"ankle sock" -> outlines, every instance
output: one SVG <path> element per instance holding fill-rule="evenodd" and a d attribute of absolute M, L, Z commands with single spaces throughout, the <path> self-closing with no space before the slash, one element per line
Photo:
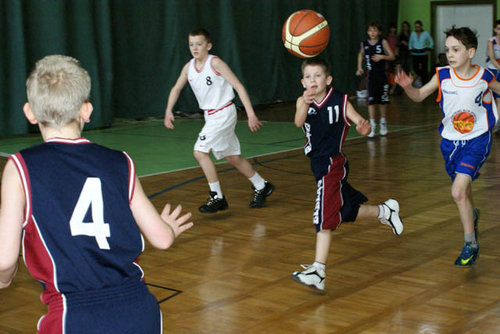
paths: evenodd
<path fill-rule="evenodd" d="M 252 184 L 256 190 L 260 190 L 264 189 L 265 185 L 265 180 L 257 173 L 259 172 L 255 172 L 255 173 L 251 178 L 250 176 L 249 180 Z"/>
<path fill-rule="evenodd" d="M 223 196 L 221 188 L 220 183 L 218 180 L 217 182 L 211 183 L 209 183 L 209 187 L 211 192 L 216 192 L 218 197 L 220 198 L 224 197 Z"/>

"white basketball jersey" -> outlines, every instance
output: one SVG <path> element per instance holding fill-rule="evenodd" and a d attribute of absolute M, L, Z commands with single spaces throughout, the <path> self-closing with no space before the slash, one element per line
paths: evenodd
<path fill-rule="evenodd" d="M 233 87 L 211 66 L 212 60 L 217 56 L 209 55 L 208 56 L 201 70 L 197 70 L 194 57 L 190 62 L 188 70 L 188 80 L 199 104 L 200 109 L 206 110 L 211 109 L 217 109 L 222 107 L 235 98 Z"/>
<path fill-rule="evenodd" d="M 493 79 L 492 73 L 481 67 L 476 65 L 477 71 L 474 76 L 468 79 L 460 78 L 450 66 L 438 68 L 437 73 L 440 87 L 437 101 L 439 102 L 443 114 L 443 118 L 440 129 L 442 137 L 449 140 L 467 140 L 475 138 L 490 130 L 494 125 L 498 117 L 496 106 L 492 98 L 492 94 L 489 88 L 489 84 Z"/>
<path fill-rule="evenodd" d="M 494 56 L 498 63 L 499 61 L 500 63 L 500 45 L 496 37 L 491 37 L 489 40 L 490 43 L 491 41 L 493 48 Z M 487 68 L 494 69 L 496 69 L 496 67 L 492 64 L 489 56 L 487 56 L 486 63 Z"/>

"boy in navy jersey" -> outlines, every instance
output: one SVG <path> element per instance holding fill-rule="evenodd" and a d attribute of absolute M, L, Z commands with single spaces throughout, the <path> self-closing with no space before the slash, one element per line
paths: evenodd
<path fill-rule="evenodd" d="M 454 27 L 446 32 L 446 54 L 449 66 L 436 68 L 436 73 L 429 82 L 419 89 L 412 86 L 413 78 L 402 71 L 396 75 L 396 81 L 413 101 L 420 102 L 438 89 L 438 103 L 444 116 L 439 128 L 442 137 L 441 148 L 446 170 L 452 181 L 451 194 L 457 206 L 464 233 L 464 244 L 461 253 L 455 261 L 455 265 L 461 267 L 469 267 L 474 265 L 479 255 L 479 244 L 477 240 L 477 227 L 479 215 L 478 210 L 473 208 L 472 197 L 472 183 L 479 175 L 479 170 L 490 153 L 492 141 L 492 130 L 499 117 L 491 90 L 500 94 L 500 84 L 489 70 L 471 63 L 476 51 L 478 43 L 477 38 L 470 28 L 465 27 L 459 28 Z"/>
<path fill-rule="evenodd" d="M 374 21 L 368 25 L 367 30 L 368 39 L 361 43 L 361 48 L 358 54 L 358 66 L 356 75 L 361 75 L 365 72 L 362 67 L 363 59 L 365 60 L 366 67 L 368 74 L 368 108 L 370 120 L 371 130 L 367 137 L 371 138 L 375 137 L 376 124 L 375 117 L 375 106 L 379 105 L 380 115 L 380 136 L 388 135 L 386 115 L 387 108 L 386 104 L 390 103 L 389 94 L 389 83 L 386 71 L 387 71 L 386 61 L 391 61 L 396 58 L 387 40 L 380 38 L 382 32 L 380 23 Z"/>
<path fill-rule="evenodd" d="M 390 226 L 396 235 L 400 235 L 403 231 L 403 227 L 399 212 L 399 205 L 396 200 L 390 199 L 380 205 L 369 205 L 361 204 L 368 200 L 363 194 L 352 187 L 347 181 L 349 168 L 347 159 L 342 150 L 342 146 L 351 124 L 355 124 L 357 130 L 362 136 L 370 133 L 370 123 L 358 114 L 348 100 L 348 96 L 333 89 L 330 85 L 332 81 L 328 65 L 324 60 L 314 58 L 305 60 L 302 65 L 304 94 L 297 99 L 295 121 L 296 127 L 302 127 L 306 137 L 305 154 L 310 157 L 312 170 L 317 182 L 317 191 L 316 204 L 313 216 L 313 222 L 317 231 L 315 262 L 311 265 L 301 265 L 306 270 L 299 272 L 293 272 L 292 277 L 295 281 L 319 290 L 324 290 L 325 266 L 328 257 L 332 232 L 343 222 L 354 221 L 358 218 L 378 218 L 381 223 Z"/>
<path fill-rule="evenodd" d="M 160 216 L 146 196 L 136 175 L 133 161 L 125 152 L 115 151 L 93 143 L 81 136 L 84 124 L 89 122 L 93 107 L 88 101 L 90 90 L 90 77 L 74 58 L 54 54 L 38 61 L 26 84 L 28 100 L 23 109 L 28 122 L 39 126 L 44 143 L 21 151 L 11 156 L 5 166 L 1 186 L 0 235 L 0 289 L 10 284 L 16 272 L 21 243 L 26 265 L 31 275 L 41 283 L 43 288 L 41 299 L 48 307 L 48 313 L 38 322 L 38 334 L 79 333 L 163 333 L 161 312 L 157 302 L 144 283 L 144 274 L 136 260 L 144 248 L 143 233 L 155 248 L 168 249 L 177 237 L 192 226 L 190 213 L 180 216 L 181 206 L 171 212 L 168 203 Z"/>

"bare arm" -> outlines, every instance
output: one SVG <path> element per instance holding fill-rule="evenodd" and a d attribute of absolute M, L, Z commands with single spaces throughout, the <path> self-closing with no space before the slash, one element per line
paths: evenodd
<path fill-rule="evenodd" d="M 489 88 L 495 92 L 495 93 L 500 94 L 500 82 L 499 82 L 495 80 L 493 80 L 493 81 L 489 83 Z"/>
<path fill-rule="evenodd" d="M 356 125 L 356 129 L 358 133 L 364 136 L 368 135 L 370 133 L 371 129 L 370 123 L 365 119 L 358 113 L 356 111 L 350 102 L 348 100 L 346 110 L 346 115 L 348 119 Z"/>
<path fill-rule="evenodd" d="M 492 64 L 498 69 L 500 69 L 500 65 L 496 58 L 495 58 L 493 46 L 492 42 L 489 39 L 487 45 L 487 50 L 488 56 Z"/>
<path fill-rule="evenodd" d="M 294 122 L 297 127 L 302 127 L 307 117 L 307 114 L 310 103 L 312 103 L 313 99 L 315 93 L 314 90 L 309 89 L 304 91 L 303 95 L 298 98 L 296 104 L 296 111 L 295 115 Z"/>
<path fill-rule="evenodd" d="M 255 113 L 248 94 L 245 88 L 226 63 L 217 57 L 212 60 L 212 65 L 215 70 L 220 73 L 223 78 L 236 90 L 240 99 L 244 106 L 248 119 L 248 125 L 251 131 L 254 132 L 258 130 L 263 124 L 260 122 Z"/>
<path fill-rule="evenodd" d="M 412 74 L 408 75 L 403 71 L 402 72 L 397 73 L 395 78 L 395 82 L 399 84 L 405 91 L 410 98 L 411 99 L 416 102 L 420 102 L 422 101 L 431 94 L 438 88 L 438 81 L 436 73 L 432 78 L 427 84 L 422 87 L 418 89 L 412 86 L 413 80 Z"/>
<path fill-rule="evenodd" d="M 10 159 L 5 166 L 2 179 L 1 190 L 1 196 L 2 200 L 0 214 L 0 288 L 4 288 L 9 286 L 16 273 L 21 243 L 22 227 L 24 219 L 24 212 L 25 202 L 24 191 L 22 187 L 20 178 L 16 168 L 13 162 Z"/>
<path fill-rule="evenodd" d="M 174 129 L 173 123 L 175 119 L 172 111 L 184 86 L 186 85 L 188 79 L 187 75 L 189 63 L 189 61 L 183 68 L 175 84 L 172 88 L 169 94 L 167 105 L 165 112 L 164 123 L 165 127 L 169 129 Z"/>
<path fill-rule="evenodd" d="M 358 54 L 357 65 L 358 63 L 356 74 L 358 76 L 362 75 L 364 72 L 363 67 L 362 69 L 362 65 L 364 54 L 364 52 L 362 48 L 361 49 Z"/>
<path fill-rule="evenodd" d="M 173 243 L 176 237 L 193 226 L 192 222 L 186 223 L 191 217 L 191 212 L 179 217 L 182 208 L 179 204 L 170 214 L 170 204 L 166 204 L 161 215 L 157 211 L 151 202 L 147 197 L 144 192 L 138 177 L 136 175 L 136 184 L 132 200 L 130 206 L 134 217 L 141 231 L 153 246 L 160 249 L 168 249 Z"/>

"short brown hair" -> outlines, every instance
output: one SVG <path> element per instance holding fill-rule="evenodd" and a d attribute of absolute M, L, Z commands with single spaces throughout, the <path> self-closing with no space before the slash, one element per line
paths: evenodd
<path fill-rule="evenodd" d="M 451 36 L 455 38 L 465 45 L 466 49 L 468 49 L 472 48 L 477 49 L 478 43 L 477 37 L 475 33 L 468 27 L 465 27 L 457 28 L 453 25 L 450 29 L 445 31 L 446 37 L 450 37 Z"/>
<path fill-rule="evenodd" d="M 330 66 L 328 62 L 320 58 L 307 58 L 302 62 L 301 71 L 302 69 L 302 74 L 304 74 L 304 70 L 306 66 L 318 66 L 322 67 L 324 71 L 327 76 L 331 75 L 330 72 Z"/>
<path fill-rule="evenodd" d="M 210 43 L 211 43 L 211 36 L 209 32 L 206 29 L 202 28 L 197 28 L 199 29 L 192 30 L 189 34 L 189 36 L 204 36 L 207 42 Z"/>

